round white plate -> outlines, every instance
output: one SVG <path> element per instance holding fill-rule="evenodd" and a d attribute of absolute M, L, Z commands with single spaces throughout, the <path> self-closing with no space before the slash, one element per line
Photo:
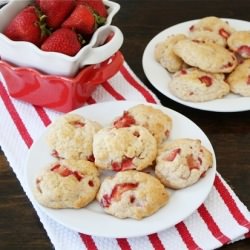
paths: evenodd
<path fill-rule="evenodd" d="M 84 233 L 95 236 L 118 238 L 142 236 L 157 232 L 163 230 L 172 226 L 183 220 L 198 208 L 206 198 L 213 185 L 216 171 L 216 166 L 215 153 L 209 140 L 202 130 L 190 120 L 176 111 L 171 110 L 159 105 L 148 104 L 160 109 L 171 117 L 173 121 L 173 128 L 170 139 L 187 137 L 190 138 L 199 138 L 204 146 L 208 148 L 213 153 L 214 159 L 214 164 L 212 168 L 208 170 L 207 175 L 192 186 L 178 191 L 171 191 L 171 196 L 168 204 L 153 215 L 139 221 L 131 219 L 119 219 L 105 213 L 96 201 L 95 201 L 88 206 L 82 209 L 51 209 L 41 206 L 36 202 L 32 192 L 35 187 L 35 180 L 43 168 L 52 161 L 49 150 L 46 144 L 45 139 L 47 131 L 34 143 L 30 149 L 25 170 L 25 175 L 27 182 L 28 194 L 32 201 L 39 205 L 44 212 L 51 218 L 65 226 L 78 232 Z M 124 110 L 137 104 L 136 102 L 118 101 L 120 102 L 108 102 L 87 106 L 74 111 L 74 112 L 84 116 L 85 118 L 97 121 L 104 125 L 104 126 L 111 122 L 113 118 L 122 114 Z"/>
<path fill-rule="evenodd" d="M 173 95 L 170 91 L 168 87 L 168 83 L 171 78 L 171 74 L 165 69 L 155 60 L 154 55 L 154 51 L 156 44 L 163 41 L 170 35 L 182 33 L 184 34 L 188 34 L 189 28 L 199 20 L 192 20 L 175 25 L 164 30 L 158 34 L 149 42 L 144 51 L 143 56 L 142 63 L 144 72 L 146 76 L 153 86 L 160 92 L 164 95 L 173 100 L 184 105 L 194 108 L 202 110 L 220 112 L 234 112 L 250 110 L 250 97 L 242 97 L 234 94 L 230 94 L 223 98 L 211 101 L 198 103 L 192 102 L 184 101 Z M 223 19 L 228 21 L 231 26 L 237 30 L 249 30 L 250 22 L 232 19 Z"/>

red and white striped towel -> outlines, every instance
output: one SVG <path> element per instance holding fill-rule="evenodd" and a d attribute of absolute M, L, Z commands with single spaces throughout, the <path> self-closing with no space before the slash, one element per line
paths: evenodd
<path fill-rule="evenodd" d="M 33 203 L 33 205 L 51 241 L 57 250 L 80 250 L 84 249 L 93 250 L 114 250 L 118 249 L 127 250 L 147 250 L 154 249 L 158 250 L 165 249 L 177 250 L 181 249 L 214 249 L 226 244 L 242 239 L 250 237 L 250 214 L 248 210 L 219 174 L 217 173 L 213 187 L 209 195 L 205 201 L 193 214 L 183 221 L 173 227 L 166 230 L 142 237 L 121 239 L 96 237 L 72 231 L 59 224 L 51 219 Z M 37 139 L 45 129 L 48 124 L 61 114 L 60 113 L 50 110 L 28 104 L 14 99 L 9 96 L 7 90 L 4 80 L 0 78 L 0 118 L 0 144 L 9 162 L 21 184 L 24 190 L 27 190 L 24 181 L 24 171 L 26 156 L 33 141 Z M 119 72 L 113 77 L 101 86 L 99 86 L 88 101 L 88 104 L 116 100 L 127 100 L 146 101 L 154 103 L 160 103 L 156 97 L 135 75 L 125 62 Z"/>

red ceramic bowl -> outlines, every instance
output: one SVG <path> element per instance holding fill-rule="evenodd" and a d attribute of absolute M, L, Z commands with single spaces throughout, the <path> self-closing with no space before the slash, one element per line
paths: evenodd
<path fill-rule="evenodd" d="M 32 104 L 45 107 L 62 112 L 68 112 L 82 106 L 91 95 L 98 85 L 104 82 L 118 72 L 124 60 L 122 55 L 119 51 L 107 60 L 99 64 L 89 66 L 82 68 L 75 77 L 71 78 L 55 75 L 49 75 L 43 74 L 35 69 L 15 66 L 0 60 L 0 70 L 6 83 L 10 95 L 13 97 Z"/>

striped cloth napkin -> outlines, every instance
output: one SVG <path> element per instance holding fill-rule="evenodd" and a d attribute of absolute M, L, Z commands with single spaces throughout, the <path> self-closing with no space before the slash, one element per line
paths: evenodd
<path fill-rule="evenodd" d="M 203 204 L 190 216 L 183 221 L 172 227 L 163 231 L 141 237 L 133 238 L 107 238 L 91 236 L 73 231 L 68 229 L 49 218 L 31 199 L 31 201 L 51 241 L 56 249 L 61 250 L 81 250 L 85 249 L 92 250 L 114 250 L 118 249 L 127 250 L 149 250 L 154 249 L 158 250 L 165 249 L 177 250 L 188 249 L 213 249 L 218 248 L 225 244 L 250 237 L 250 213 L 246 207 L 218 173 L 217 173 L 213 187 L 209 195 Z M 37 139 L 46 128 L 61 113 L 24 103 L 12 98 L 8 94 L 4 79 L 0 78 L 0 144 L 12 168 L 25 191 L 27 191 L 24 180 L 24 176 L 25 160 L 29 149 L 33 141 Z M 125 61 L 119 72 L 109 80 L 98 87 L 89 99 L 86 105 L 99 102 L 118 100 L 132 100 L 155 103 L 160 103 L 156 97 L 136 76 L 129 67 Z"/>

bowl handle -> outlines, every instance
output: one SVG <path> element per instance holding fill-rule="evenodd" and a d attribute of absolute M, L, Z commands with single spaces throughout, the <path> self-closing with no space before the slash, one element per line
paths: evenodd
<path fill-rule="evenodd" d="M 92 65 L 87 67 L 82 70 L 75 80 L 77 82 L 83 82 L 84 84 L 89 83 L 92 85 L 100 84 L 100 83 L 104 82 L 110 78 L 118 72 L 124 61 L 124 58 L 121 52 L 119 51 L 118 51 L 109 58 L 103 62 L 99 64 Z"/>
<path fill-rule="evenodd" d="M 95 44 L 90 48 L 89 49 L 85 59 L 80 62 L 80 68 L 87 65 L 97 64 L 102 62 L 106 60 L 119 50 L 122 45 L 123 41 L 123 35 L 121 31 L 118 27 L 114 26 L 105 26 L 101 27 L 97 35 Z"/>

